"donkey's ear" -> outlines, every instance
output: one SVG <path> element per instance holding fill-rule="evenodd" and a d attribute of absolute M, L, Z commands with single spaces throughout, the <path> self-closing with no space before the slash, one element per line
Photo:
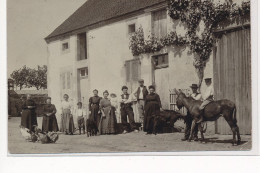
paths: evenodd
<path fill-rule="evenodd" d="M 179 91 L 175 88 L 174 89 L 175 93 L 178 95 L 179 95 Z"/>

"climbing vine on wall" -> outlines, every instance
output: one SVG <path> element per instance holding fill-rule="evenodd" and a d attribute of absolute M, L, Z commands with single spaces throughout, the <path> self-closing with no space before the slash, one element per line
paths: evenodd
<path fill-rule="evenodd" d="M 167 0 L 167 4 L 168 14 L 173 20 L 179 20 L 187 26 L 187 31 L 185 36 L 180 36 L 175 32 L 171 32 L 164 37 L 160 39 L 158 39 L 150 34 L 147 40 L 144 39 L 144 35 L 143 30 L 141 27 L 130 37 L 130 44 L 129 46 L 131 50 L 133 55 L 136 56 L 145 53 L 153 53 L 160 50 L 165 47 L 170 46 L 180 46 L 187 45 L 194 54 L 194 65 L 197 70 L 200 81 L 198 82 L 200 87 L 204 74 L 204 69 L 212 51 L 215 40 L 213 36 L 213 29 L 221 22 L 227 20 L 233 20 L 250 14 L 250 1 L 242 2 L 241 6 L 239 6 L 231 0 L 227 0 L 223 3 L 219 3 L 215 4 L 212 0 Z M 196 31 L 201 21 L 205 24 L 205 28 L 201 35 L 197 35 Z"/>

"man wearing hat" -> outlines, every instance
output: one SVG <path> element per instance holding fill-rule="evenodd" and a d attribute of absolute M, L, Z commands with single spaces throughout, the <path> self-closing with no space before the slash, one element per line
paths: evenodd
<path fill-rule="evenodd" d="M 130 131 L 138 132 L 138 130 L 136 128 L 134 117 L 134 113 L 132 108 L 132 104 L 130 96 L 128 93 L 128 88 L 127 86 L 123 86 L 122 89 L 123 94 L 121 96 L 120 105 L 121 119 L 124 131 L 123 130 L 123 134 L 127 133 L 128 132 L 127 123 L 127 116 L 128 116 L 130 127 Z"/>
<path fill-rule="evenodd" d="M 144 117 L 144 109 L 146 96 L 148 95 L 148 91 L 146 86 L 144 86 L 144 81 L 143 79 L 139 79 L 138 81 L 139 83 L 139 87 L 138 87 L 134 90 L 132 94 L 136 96 L 138 104 L 138 111 L 141 123 L 143 126 L 143 122 L 142 124 Z"/>
<path fill-rule="evenodd" d="M 211 78 L 205 78 L 205 82 L 206 86 L 205 92 L 202 96 L 203 102 L 200 107 L 199 109 L 202 111 L 208 104 L 214 100 L 213 94 L 214 96 L 214 90 L 212 85 L 212 81 Z M 202 122 L 203 120 L 203 116 L 201 116 L 199 121 L 196 123 Z"/>
<path fill-rule="evenodd" d="M 183 141 L 188 140 L 188 139 L 190 135 L 191 128 L 192 122 L 192 118 L 189 112 L 187 112 L 187 115 L 185 120 L 186 124 L 185 133 L 184 138 L 182 139 Z M 200 100 L 202 99 L 202 95 L 198 92 L 198 86 L 197 84 L 193 84 L 189 87 L 192 89 L 192 94 L 189 96 L 191 97 L 195 100 Z M 198 139 L 198 124 L 196 124 L 194 130 L 194 140 L 197 141 Z"/>

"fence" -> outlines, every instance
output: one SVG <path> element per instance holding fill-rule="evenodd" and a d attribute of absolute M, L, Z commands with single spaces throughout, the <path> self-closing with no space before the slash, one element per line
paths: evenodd
<path fill-rule="evenodd" d="M 177 95 L 174 90 L 169 90 L 170 94 L 169 97 L 170 95 L 169 102 L 170 100 L 169 106 L 171 111 L 172 110 L 177 111 L 185 115 L 187 114 L 187 111 L 185 107 L 184 107 L 179 110 L 176 103 L 177 97 Z M 190 90 L 188 89 L 182 89 L 182 92 L 187 95 L 189 94 Z"/>
<path fill-rule="evenodd" d="M 26 95 L 22 94 L 18 94 L 16 95 L 12 95 L 8 97 L 8 114 L 13 117 L 17 117 L 21 116 L 22 106 L 22 102 L 21 98 L 22 96 L 26 97 Z M 43 107 L 45 104 L 47 96 L 47 94 L 40 95 L 38 94 L 36 95 L 32 95 L 32 98 L 35 102 L 37 106 L 36 110 L 36 115 L 38 116 L 42 116 L 43 112 Z"/>

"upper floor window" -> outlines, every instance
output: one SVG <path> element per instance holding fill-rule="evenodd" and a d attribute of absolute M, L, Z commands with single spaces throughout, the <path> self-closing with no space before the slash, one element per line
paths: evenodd
<path fill-rule="evenodd" d="M 68 42 L 64 42 L 66 43 L 62 43 L 62 50 L 64 51 L 68 49 L 69 47 L 69 46 Z"/>
<path fill-rule="evenodd" d="M 86 33 L 80 33 L 82 34 L 78 34 L 78 47 L 77 45 L 78 49 L 77 47 L 78 53 L 78 60 L 82 60 L 87 59 L 87 44 Z"/>
<path fill-rule="evenodd" d="M 159 11 L 152 12 L 152 32 L 156 38 L 160 39 L 161 38 L 165 36 L 166 36 L 167 32 L 167 12 L 164 8 L 163 10 L 159 10 Z"/>
<path fill-rule="evenodd" d="M 131 24 L 129 25 L 128 26 L 128 33 L 131 34 L 135 32 L 136 30 L 135 24 Z"/>
<path fill-rule="evenodd" d="M 65 53 L 69 52 L 70 48 L 70 46 L 69 39 L 64 39 L 62 40 L 61 41 L 61 52 L 64 53 Z"/>

